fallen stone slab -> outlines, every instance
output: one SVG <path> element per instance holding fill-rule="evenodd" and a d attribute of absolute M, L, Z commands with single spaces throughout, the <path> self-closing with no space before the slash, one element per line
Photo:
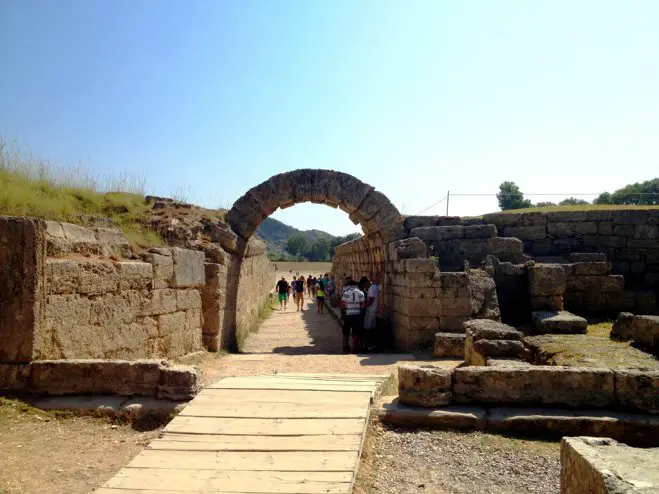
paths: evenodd
<path fill-rule="evenodd" d="M 612 437 L 618 440 L 641 446 L 650 446 L 659 445 L 659 417 L 650 414 L 591 409 L 577 410 L 558 408 L 493 407 L 488 409 L 486 428 L 490 431 L 553 438 L 583 434 L 601 437 Z"/>
<path fill-rule="evenodd" d="M 451 390 L 452 386 L 451 382 L 452 370 L 442 368 L 429 365 L 421 366 L 407 364 L 398 367 L 399 395 L 399 399 L 401 403 L 413 406 L 432 407 L 450 404 L 452 394 Z"/>
<path fill-rule="evenodd" d="M 60 396 L 39 398 L 31 401 L 30 405 L 43 410 L 69 410 L 79 412 L 91 412 L 101 415 L 118 415 L 123 403 L 127 401 L 125 397 L 113 395 L 71 395 L 69 396 Z"/>
<path fill-rule="evenodd" d="M 638 409 L 659 415 L 659 370 L 652 371 L 615 369 L 614 374 L 615 392 L 618 403 L 626 407 Z"/>
<path fill-rule="evenodd" d="M 453 379 L 453 399 L 457 403 L 499 404 L 497 405 L 512 404 L 522 406 L 547 404 L 572 407 L 602 407 L 616 404 L 614 388 L 614 375 L 611 370 L 604 368 L 586 368 L 559 366 L 534 366 L 514 368 L 501 368 L 486 366 L 468 366 L 455 369 Z"/>
<path fill-rule="evenodd" d="M 384 397 L 384 403 L 378 411 L 378 417 L 381 422 L 396 425 L 411 427 L 434 428 L 469 429 L 484 429 L 486 421 L 486 413 L 485 408 L 473 406 L 449 406 L 433 408 L 415 407 L 402 404 L 396 397 Z"/>
<path fill-rule="evenodd" d="M 565 437 L 561 442 L 561 494 L 597 493 L 608 494 L 628 493 L 639 494 L 659 492 L 659 448 L 641 449 L 628 446 L 609 438 L 585 437 Z"/>
<path fill-rule="evenodd" d="M 466 335 L 458 333 L 436 333 L 434 341 L 433 354 L 436 357 L 447 357 L 464 358 L 464 350 Z"/>
<path fill-rule="evenodd" d="M 585 334 L 587 331 L 588 323 L 586 319 L 566 311 L 534 311 L 532 314 L 533 321 L 537 329 L 544 334 Z"/>
<path fill-rule="evenodd" d="M 468 320 L 463 324 L 467 335 L 471 334 L 473 341 L 484 339 L 497 340 L 521 340 L 524 335 L 513 327 L 497 321 L 485 319 Z"/>

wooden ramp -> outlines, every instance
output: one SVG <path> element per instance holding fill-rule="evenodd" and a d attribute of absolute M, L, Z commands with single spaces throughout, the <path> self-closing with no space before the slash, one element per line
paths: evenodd
<path fill-rule="evenodd" d="M 160 438 L 155 440 L 127 466 L 95 492 L 101 494 L 140 493 L 203 493 L 268 494 L 272 493 L 305 494 L 325 493 L 347 494 L 351 492 L 357 470 L 371 402 L 374 394 L 389 376 L 383 375 L 277 374 L 268 376 L 226 378 L 204 389 L 163 431 Z"/>

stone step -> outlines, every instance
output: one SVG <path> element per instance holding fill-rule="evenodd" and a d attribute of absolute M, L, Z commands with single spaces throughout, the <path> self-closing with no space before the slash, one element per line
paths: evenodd
<path fill-rule="evenodd" d="M 542 437 L 559 438 L 565 436 L 587 435 L 597 437 L 609 437 L 629 444 L 641 446 L 659 446 L 659 415 L 654 414 L 632 413 L 611 410 L 593 409 L 538 408 L 510 407 L 458 406 L 454 405 L 431 408 L 408 406 L 399 402 L 397 397 L 384 397 L 383 402 L 378 411 L 378 419 L 384 423 L 409 427 L 451 429 L 469 429 L 486 430 L 494 432 L 511 433 Z"/>
<path fill-rule="evenodd" d="M 440 358 L 445 357 L 464 358 L 464 349 L 466 334 L 462 333 L 435 333 L 433 352 L 434 356 Z"/>
<path fill-rule="evenodd" d="M 532 316 L 533 322 L 540 333 L 545 334 L 585 334 L 587 331 L 588 323 L 586 319 L 566 311 L 533 311 Z"/>

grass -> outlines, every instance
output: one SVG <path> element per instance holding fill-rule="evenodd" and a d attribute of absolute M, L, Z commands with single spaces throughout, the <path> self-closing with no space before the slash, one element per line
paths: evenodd
<path fill-rule="evenodd" d="M 533 207 L 521 209 L 498 211 L 504 213 L 517 213 L 540 212 L 569 211 L 609 210 L 636 210 L 659 209 L 659 205 L 622 205 L 588 204 L 586 205 L 545 206 L 539 207 Z"/>
<path fill-rule="evenodd" d="M 144 193 L 144 180 L 138 176 L 129 176 L 111 177 L 101 180 L 82 167 L 62 167 L 32 156 L 18 150 L 15 145 L 6 142 L 0 137 L 0 214 L 11 216 L 28 216 L 57 221 L 84 224 L 95 218 L 111 218 L 114 225 L 123 230 L 132 245 L 139 247 L 162 245 L 162 240 L 156 232 L 143 225 L 140 220 L 149 207 L 146 203 Z"/>

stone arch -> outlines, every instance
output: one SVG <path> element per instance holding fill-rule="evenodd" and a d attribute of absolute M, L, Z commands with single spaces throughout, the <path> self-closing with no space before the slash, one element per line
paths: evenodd
<path fill-rule="evenodd" d="M 300 169 L 294 171 L 278 174 L 251 189 L 236 201 L 226 217 L 226 221 L 238 238 L 235 247 L 234 254 L 228 268 L 228 275 L 223 325 L 222 347 L 234 351 L 238 349 L 238 342 L 242 334 L 242 325 L 238 318 L 240 277 L 243 270 L 244 259 L 250 256 L 252 236 L 262 221 L 279 208 L 285 208 L 304 202 L 322 204 L 345 211 L 353 223 L 361 224 L 365 235 L 364 240 L 371 245 L 379 245 L 385 257 L 388 251 L 386 247 L 388 243 L 404 237 L 403 218 L 398 210 L 385 195 L 351 175 L 331 170 L 307 169 Z"/>
<path fill-rule="evenodd" d="M 401 214 L 385 195 L 351 175 L 337 171 L 314 169 L 300 169 L 294 171 L 278 174 L 251 189 L 236 201 L 227 215 L 227 223 L 231 226 L 232 230 L 245 240 L 249 239 L 263 220 L 279 208 L 286 208 L 302 202 L 309 202 L 327 205 L 334 208 L 339 208 L 346 212 L 354 224 L 361 224 L 367 236 L 378 235 L 384 243 L 401 238 L 404 233 Z"/>

